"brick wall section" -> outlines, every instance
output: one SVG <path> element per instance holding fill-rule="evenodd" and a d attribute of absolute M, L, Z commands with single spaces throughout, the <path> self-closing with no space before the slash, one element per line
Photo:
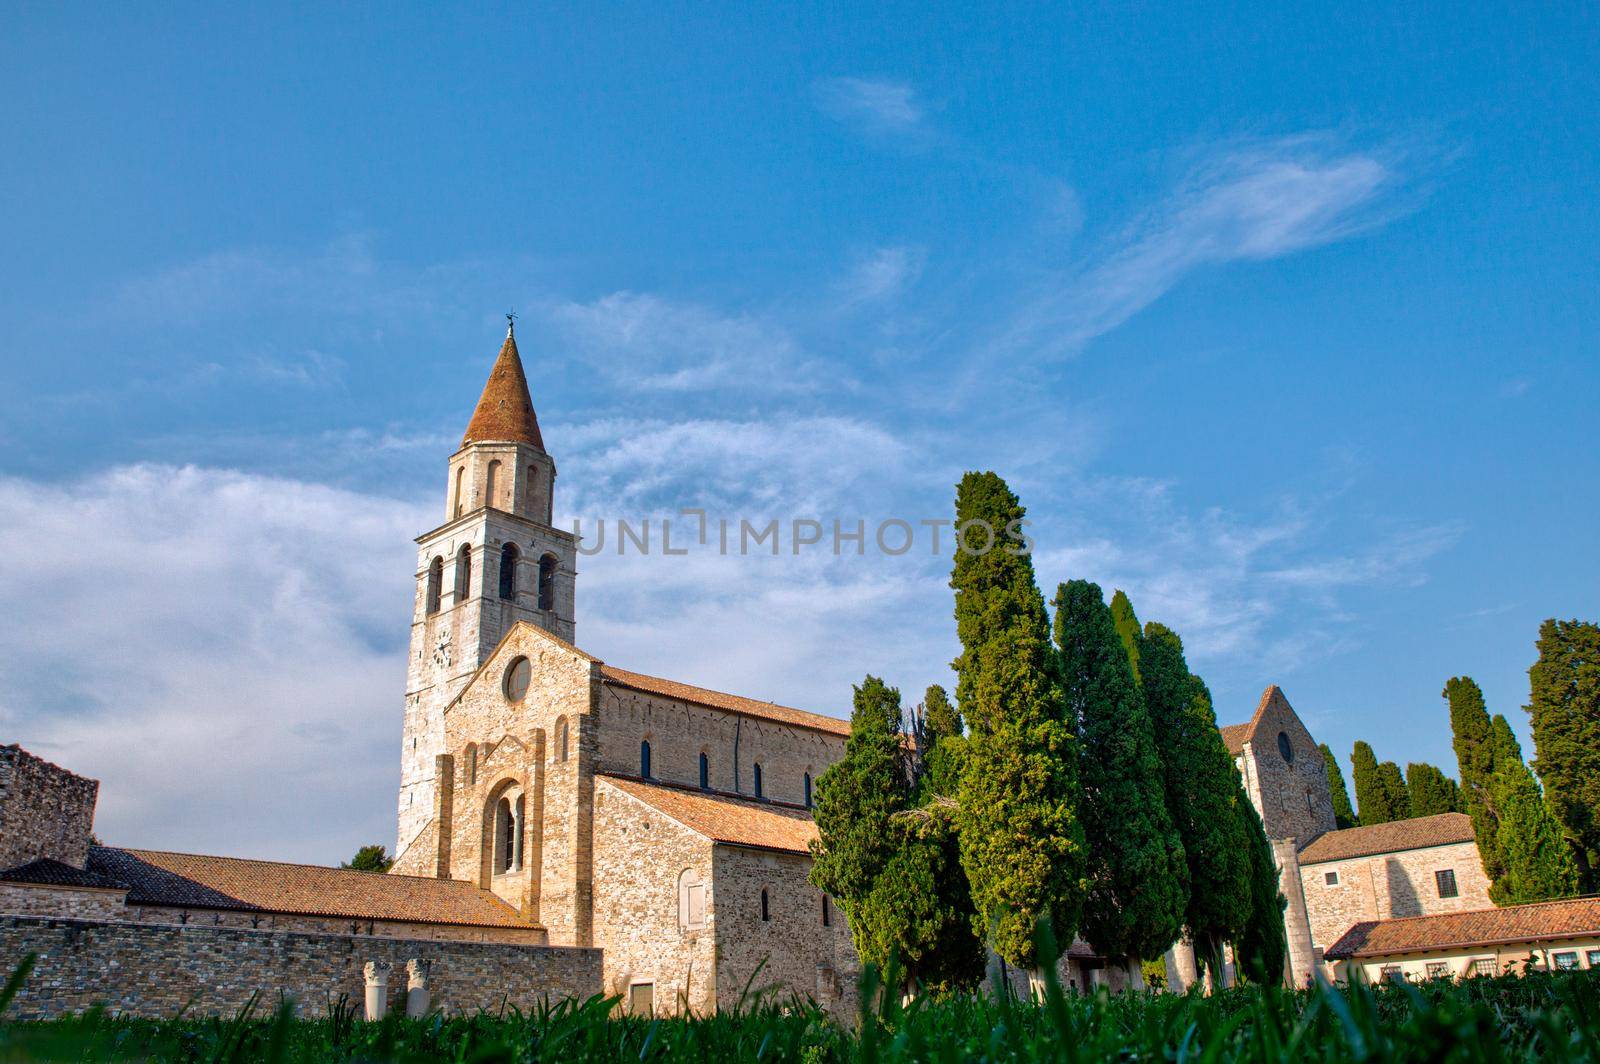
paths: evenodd
<path fill-rule="evenodd" d="M 99 782 L 81 777 L 33 755 L 16 745 L 0 746 L 0 869 L 8 869 L 38 858 L 51 858 L 81 869 L 86 863 Z"/>
<path fill-rule="evenodd" d="M 814 782 L 827 767 L 843 756 L 845 737 L 796 726 L 769 721 L 607 684 L 601 688 L 596 714 L 600 737 L 597 752 L 597 771 L 639 776 L 642 741 L 650 741 L 653 778 L 690 786 L 699 786 L 699 754 L 707 754 L 710 787 L 724 792 L 754 795 L 753 765 L 762 765 L 763 797 L 799 804 L 804 801 L 804 778 L 808 772 Z"/>
<path fill-rule="evenodd" d="M 127 891 L 120 890 L 9 883 L 0 883 L 0 913 L 7 914 L 66 917 L 99 920 L 120 920 L 129 918 L 124 901 Z"/>
<path fill-rule="evenodd" d="M 597 782 L 594 818 L 594 943 L 605 951 L 605 991 L 626 998 L 630 984 L 651 982 L 657 1014 L 673 1014 L 687 1008 L 703 1015 L 717 1010 L 716 893 L 712 843 L 603 780 Z M 679 876 L 688 869 L 698 876 L 706 888 L 705 927 L 685 930 L 679 919 Z"/>
<path fill-rule="evenodd" d="M 1361 921 L 1489 908 L 1493 906 L 1477 848 L 1473 841 L 1434 847 L 1302 865 L 1301 878 L 1310 920 L 1313 943 L 1319 954 L 1334 943 L 1352 925 Z M 1453 869 L 1459 894 L 1457 898 L 1439 898 L 1434 871 Z M 1327 885 L 1326 873 L 1337 872 L 1338 885 Z"/>
<path fill-rule="evenodd" d="M 831 927 L 821 925 L 821 892 L 808 881 L 811 858 L 797 854 L 773 853 L 720 845 L 715 851 L 717 970 L 717 998 L 723 1009 L 735 1005 L 748 982 L 754 991 L 771 986 L 784 995 L 791 991 L 814 999 L 844 1018 L 856 1015 L 859 965 L 844 916 L 836 904 L 831 907 Z M 767 889 L 770 920 L 761 920 L 761 889 Z"/>
<path fill-rule="evenodd" d="M 0 969 L 9 972 L 30 952 L 38 955 L 35 970 L 12 1006 L 12 1016 L 30 1018 L 81 1010 L 97 1002 L 139 1015 L 170 1016 L 186 1005 L 199 1014 L 232 1014 L 258 990 L 269 1004 L 280 991 L 296 999 L 306 1015 L 320 1015 L 328 1002 L 344 995 L 359 1006 L 364 994 L 363 964 L 373 961 L 390 968 L 389 1008 L 403 1010 L 406 985 L 404 966 L 411 958 L 430 962 L 432 1001 L 449 1013 L 500 1009 L 503 1004 L 529 1010 L 542 999 L 587 998 L 600 990 L 601 958 L 598 951 L 501 944 L 408 941 L 401 939 L 211 927 L 130 924 L 20 916 L 0 916 Z"/>

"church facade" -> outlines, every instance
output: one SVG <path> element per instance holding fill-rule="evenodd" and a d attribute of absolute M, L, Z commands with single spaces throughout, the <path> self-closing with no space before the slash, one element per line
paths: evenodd
<path fill-rule="evenodd" d="M 556 464 L 544 445 L 514 335 L 509 329 L 463 439 L 446 468 L 442 523 L 419 537 L 402 725 L 395 867 L 387 874 L 90 844 L 97 785 L 10 746 L 0 752 L 0 965 L 38 953 L 42 975 L 17 999 L 22 1013 L 44 1015 L 101 1001 L 138 1013 L 193 1000 L 200 1011 L 230 1012 L 259 990 L 314 1001 L 346 994 L 374 1008 L 428 1004 L 461 1011 L 607 992 L 633 1012 L 715 1011 L 738 1001 L 748 985 L 807 996 L 845 1016 L 854 1013 L 858 963 L 843 913 L 808 881 L 816 780 L 844 751 L 847 721 L 627 670 L 580 650 L 577 538 L 553 525 Z M 1280 689 L 1268 687 L 1250 720 L 1221 731 L 1278 856 L 1293 984 L 1328 972 L 1323 955 L 1353 924 L 1490 907 L 1468 817 L 1457 813 L 1337 831 L 1323 759 L 1315 741 Z M 1126 974 L 1078 941 L 1061 961 L 1064 985 L 1123 987 Z M 1166 956 L 1170 987 L 1195 979 L 1194 952 L 1180 943 Z"/>

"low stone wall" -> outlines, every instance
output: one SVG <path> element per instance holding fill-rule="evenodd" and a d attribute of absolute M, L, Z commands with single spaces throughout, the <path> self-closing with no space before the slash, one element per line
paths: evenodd
<path fill-rule="evenodd" d="M 137 1015 L 170 1016 L 185 1007 L 198 1014 L 232 1014 L 259 991 L 265 1007 L 274 1007 L 280 992 L 295 1000 L 302 1015 L 317 1015 L 343 995 L 358 1009 L 365 994 L 364 964 L 375 963 L 388 973 L 389 1009 L 404 1011 L 408 960 L 427 964 L 433 1005 L 450 1013 L 517 1007 L 530 1010 L 542 999 L 587 998 L 601 990 L 602 962 L 600 950 L 489 943 L 428 941 L 273 930 L 140 924 L 9 915 L 0 917 L 0 975 L 8 974 L 29 952 L 38 955 L 35 969 L 9 1010 L 9 1017 L 35 1018 L 82 1010 L 96 1003 Z"/>

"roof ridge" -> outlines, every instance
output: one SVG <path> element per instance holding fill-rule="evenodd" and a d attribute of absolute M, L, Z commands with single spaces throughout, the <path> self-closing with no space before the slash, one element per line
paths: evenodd
<path fill-rule="evenodd" d="M 816 724 L 817 730 L 834 731 L 841 726 L 848 730 L 849 720 L 769 700 L 763 700 L 669 678 L 622 668 L 600 661 L 602 675 L 611 674 L 624 686 L 629 686 L 626 677 L 635 677 L 710 695 L 773 708 L 815 719 L 826 724 Z M 755 715 L 749 711 L 708 702 L 701 702 L 709 707 L 727 712 Z M 693 701 L 681 696 L 667 695 L 686 701 Z M 813 725 L 797 722 L 797 726 L 808 727 Z"/>
<path fill-rule="evenodd" d="M 233 861 L 298 868 L 304 868 L 388 879 L 412 879 L 433 882 L 459 883 L 480 891 L 485 889 L 466 880 L 446 879 L 442 880 L 438 877 L 403 873 L 394 873 L 264 858 L 238 857 L 227 855 L 131 847 L 110 846 L 100 845 L 92 849 L 113 850 L 136 854 L 142 853 L 171 856 Z"/>
<path fill-rule="evenodd" d="M 1388 925 L 1424 920 L 1438 920 L 1448 918 L 1464 918 L 1490 913 L 1514 912 L 1538 908 L 1569 905 L 1580 902 L 1600 902 L 1600 894 L 1587 894 L 1569 898 L 1547 900 L 1503 906 L 1493 905 L 1483 908 L 1419 914 L 1409 916 L 1380 918 L 1361 921 L 1351 927 L 1382 924 Z"/>
<path fill-rule="evenodd" d="M 810 819 L 814 819 L 808 808 L 801 804 L 775 799 L 752 796 L 652 778 L 647 778 L 627 773 L 612 771 L 596 771 L 595 775 L 642 785 L 680 792 L 716 800 L 740 803 L 761 809 L 773 809 L 804 814 Z"/>

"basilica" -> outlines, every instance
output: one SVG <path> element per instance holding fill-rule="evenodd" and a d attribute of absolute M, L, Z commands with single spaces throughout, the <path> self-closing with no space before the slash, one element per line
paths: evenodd
<path fill-rule="evenodd" d="M 858 965 L 844 914 L 808 881 L 815 781 L 844 751 L 847 721 L 630 670 L 580 649 L 577 538 L 552 524 L 557 467 L 541 433 L 514 333 L 509 328 L 460 444 L 445 466 L 442 522 L 419 536 L 400 745 L 396 862 L 389 874 L 102 845 L 90 838 L 97 784 L 12 746 L 0 748 L 0 966 L 34 951 L 51 977 L 18 997 L 22 1013 L 46 1014 L 99 1001 L 146 1013 L 187 999 L 220 1013 L 262 990 L 317 1002 L 346 994 L 374 1009 L 531 1007 L 542 999 L 614 994 L 630 1012 L 712 1012 L 737 1002 L 749 986 L 802 995 L 847 1015 L 854 1009 Z M 1457 813 L 1338 831 L 1319 747 L 1279 688 L 1270 685 L 1246 721 L 1221 730 L 1278 856 L 1293 984 L 1326 972 L 1325 952 L 1355 923 L 1487 908 L 1487 887 L 1467 817 Z M 1062 960 L 1063 981 L 1076 988 L 1125 985 L 1130 975 L 1076 942 Z M 1194 952 L 1180 943 L 1167 955 L 1168 984 L 1178 989 L 1195 978 Z"/>

